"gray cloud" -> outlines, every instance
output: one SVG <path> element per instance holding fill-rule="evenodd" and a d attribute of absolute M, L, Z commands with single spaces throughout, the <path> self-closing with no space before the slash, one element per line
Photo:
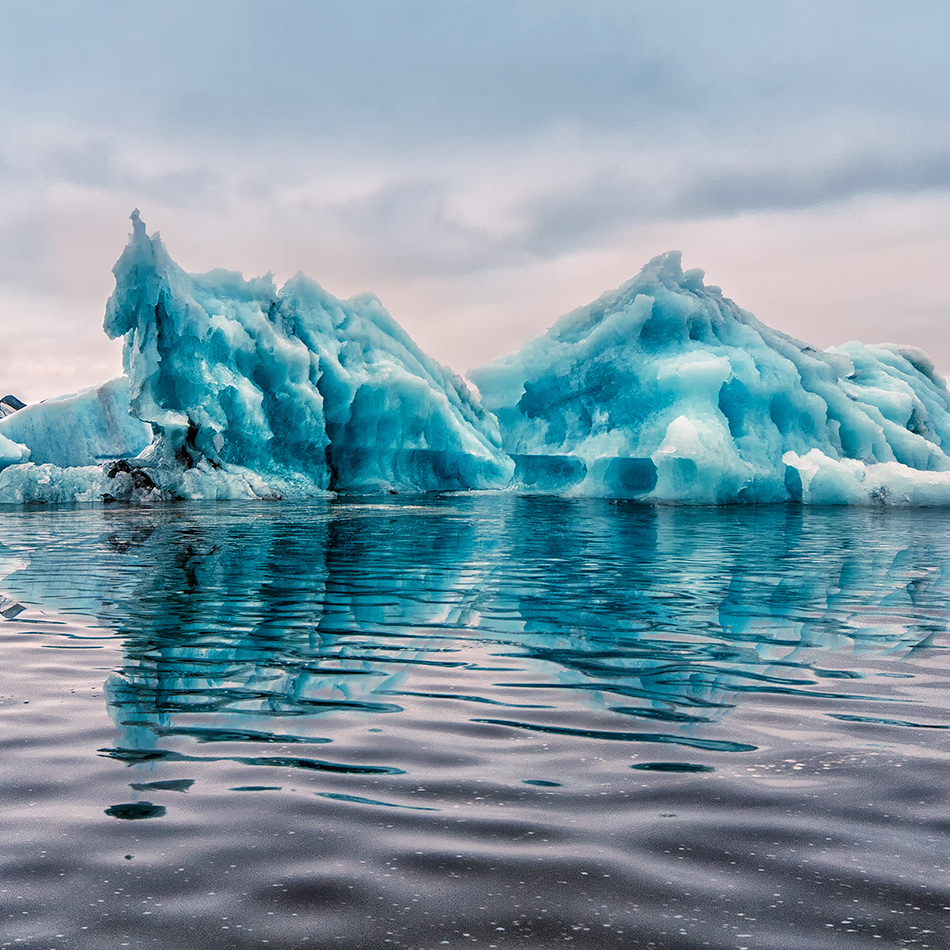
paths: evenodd
<path fill-rule="evenodd" d="M 100 268 L 105 286 L 133 205 L 200 262 L 283 271 L 302 266 L 322 280 L 372 288 L 377 278 L 414 305 L 423 283 L 447 310 L 493 282 L 502 303 L 521 277 L 570 270 L 559 259 L 622 245 L 648 246 L 661 225 L 759 212 L 783 215 L 871 195 L 909 196 L 950 190 L 949 7 L 943 0 L 919 0 L 903 7 L 888 0 L 663 0 L 452 0 L 270 0 L 167 0 L 160 4 L 57 0 L 31 5 L 0 1 L 0 118 L 5 132 L 0 164 L 5 204 L 0 220 L 0 289 L 94 296 L 100 284 L 83 276 Z M 878 222 L 882 247 L 894 221 Z M 480 194 L 490 208 L 472 209 Z"/>
<path fill-rule="evenodd" d="M 767 161 L 709 155 L 676 171 L 660 170 L 661 158 L 655 162 L 655 173 L 625 174 L 619 171 L 589 174 L 569 187 L 558 184 L 522 203 L 515 209 L 519 227 L 501 232 L 467 222 L 452 213 L 454 189 L 465 185 L 445 178 L 398 178 L 360 199 L 309 208 L 315 222 L 330 233 L 346 234 L 370 248 L 395 271 L 407 274 L 468 274 L 495 267 L 512 268 L 607 244 L 624 231 L 672 221 L 727 216 L 747 212 L 795 211 L 873 194 L 900 195 L 950 188 L 950 150 L 937 149 L 902 155 L 859 151 L 822 160 L 797 157 Z"/>
<path fill-rule="evenodd" d="M 114 188 L 123 186 L 128 174 L 120 167 L 116 148 L 113 142 L 99 138 L 87 142 L 79 147 L 53 149 L 48 158 L 48 172 L 51 178 L 93 188 Z"/>
<path fill-rule="evenodd" d="M 679 215 L 712 215 L 760 210 L 792 210 L 824 204 L 870 193 L 907 194 L 950 187 L 950 146 L 938 151 L 897 157 L 869 154 L 853 156 L 850 160 L 828 167 L 759 168 L 731 173 L 724 171 L 708 174 L 684 188 L 677 201 Z"/>
<path fill-rule="evenodd" d="M 608 241 L 623 229 L 669 221 L 768 211 L 792 211 L 829 204 L 871 194 L 909 194 L 950 188 L 950 148 L 900 156 L 859 153 L 823 164 L 801 161 L 700 165 L 657 180 L 642 176 L 600 175 L 580 184 L 576 189 L 554 193 L 534 199 L 523 208 L 527 224 L 522 235 L 523 247 L 527 253 L 547 257 Z"/>
<path fill-rule="evenodd" d="M 949 185 L 950 118 L 944 102 L 950 71 L 943 38 L 950 27 L 950 5 L 921 0 L 908 12 L 882 0 L 792 0 L 763 4 L 743 0 L 646 2 L 546 0 L 456 0 L 367 0 L 351 5 L 319 0 L 207 0 L 199 5 L 173 0 L 156 7 L 91 0 L 83 4 L 51 0 L 43 5 L 8 5 L 0 46 L 0 114 L 11 129 L 27 128 L 41 115 L 45 123 L 71 123 L 73 144 L 52 151 L 45 169 L 35 154 L 11 155 L 6 180 L 60 180 L 174 208 L 200 206 L 213 214 L 235 200 L 263 200 L 294 176 L 319 180 L 326 165 L 371 159 L 388 171 L 390 183 L 368 198 L 324 211 L 326 221 L 378 242 L 392 240 L 395 259 L 412 266 L 475 268 L 499 255 L 542 256 L 603 239 L 634 223 L 762 209 L 795 209 L 873 191 L 904 193 Z M 452 165 L 459 154 L 517 151 L 560 127 L 590 148 L 589 162 L 563 192 L 525 201 L 521 236 L 501 236 L 454 219 L 450 212 Z M 162 171 L 145 171 L 121 155 L 126 143 L 179 150 L 183 161 Z M 655 161 L 656 177 L 603 169 L 601 147 Z M 829 159 L 822 139 L 851 135 L 865 138 Z M 677 175 L 663 165 L 670 154 L 683 157 Z M 424 155 L 429 171 L 404 172 Z M 716 159 L 746 153 L 756 159 Z"/>
<path fill-rule="evenodd" d="M 486 230 L 461 221 L 451 213 L 452 184 L 444 180 L 415 178 L 394 181 L 366 196 L 349 202 L 335 203 L 330 207 L 326 226 L 332 231 L 349 234 L 364 244 L 372 245 L 393 271 L 411 274 L 468 274 L 486 267 L 496 266 L 501 258 L 514 263 L 510 256 L 517 251 L 509 240 L 500 238 Z"/>
<path fill-rule="evenodd" d="M 199 4 L 168 0 L 158 6 L 88 0 L 82 4 L 51 0 L 43 4 L 7 4 L 0 44 L 0 84 L 11 91 L 0 110 L 8 117 L 39 112 L 112 128 L 163 135 L 178 142 L 248 139 L 411 150 L 437 141 L 517 134 L 563 121 L 593 131 L 607 129 L 666 141 L 749 138 L 835 114 L 871 114 L 888 122 L 906 120 L 948 127 L 944 98 L 949 68 L 945 51 L 950 9 L 938 0 L 919 0 L 907 8 L 878 0 L 779 0 L 767 4 L 738 0 L 668 0 L 664 3 L 556 0 L 454 0 L 366 0 L 348 5 L 322 0 L 206 0 Z"/>
<path fill-rule="evenodd" d="M 29 164 L 22 162 L 9 163 L 9 176 L 15 182 L 30 183 L 31 187 L 47 191 L 58 183 L 68 183 L 88 190 L 131 196 L 128 200 L 159 203 L 170 208 L 200 205 L 209 209 L 226 198 L 228 178 L 223 167 L 215 168 L 206 163 L 190 161 L 185 165 L 168 162 L 164 168 L 153 159 L 151 170 L 137 167 L 134 155 L 124 154 L 119 139 L 98 136 L 72 146 L 51 146 L 34 148 Z"/>
<path fill-rule="evenodd" d="M 0 282 L 9 287 L 18 289 L 29 288 L 47 293 L 56 292 L 60 287 L 57 271 L 50 258 L 51 225 L 46 216 L 22 212 L 0 218 Z"/>

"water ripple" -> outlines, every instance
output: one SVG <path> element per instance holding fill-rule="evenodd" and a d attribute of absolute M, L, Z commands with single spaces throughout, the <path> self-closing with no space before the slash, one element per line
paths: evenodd
<path fill-rule="evenodd" d="M 950 513 L 786 508 L 667 509 L 580 499 L 520 498 L 495 494 L 372 501 L 44 510 L 0 511 L 0 788 L 5 814 L 0 843 L 0 946 L 181 946 L 506 947 L 809 948 L 950 945 L 950 801 L 946 780 L 950 757 Z"/>

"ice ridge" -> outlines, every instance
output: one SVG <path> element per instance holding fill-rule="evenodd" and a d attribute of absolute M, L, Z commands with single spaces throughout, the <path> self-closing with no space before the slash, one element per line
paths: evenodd
<path fill-rule="evenodd" d="M 704 285 L 702 270 L 682 270 L 678 251 L 652 259 L 634 280 L 560 319 L 545 335 L 469 374 L 501 426 L 504 448 L 517 460 L 520 477 L 582 493 L 658 501 L 708 504 L 763 502 L 950 504 L 950 401 L 946 385 L 924 353 L 911 347 L 850 343 L 821 352 L 767 326 L 723 296 L 719 287 Z"/>

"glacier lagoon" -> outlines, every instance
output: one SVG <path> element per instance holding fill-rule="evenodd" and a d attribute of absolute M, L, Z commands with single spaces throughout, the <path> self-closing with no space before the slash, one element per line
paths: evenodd
<path fill-rule="evenodd" d="M 0 787 L 0 947 L 523 947 L 790 948 L 946 947 L 950 935 L 948 621 L 950 614 L 950 396 L 927 355 L 907 346 L 850 344 L 822 353 L 765 326 L 667 253 L 626 285 L 557 322 L 546 335 L 470 374 L 477 390 L 423 353 L 371 295 L 341 301 L 300 275 L 278 290 L 270 277 L 184 273 L 136 215 L 106 314 L 106 332 L 125 339 L 124 374 L 90 390 L 21 408 L 16 400 L 0 406 Z"/>
<path fill-rule="evenodd" d="M 758 506 L 680 507 L 505 493 L 456 493 L 372 499 L 0 508 L 0 788 L 0 946 L 53 947 L 521 947 L 794 948 L 944 947 L 950 938 L 950 831 L 946 775 L 950 754 L 950 511 L 885 507 Z"/>

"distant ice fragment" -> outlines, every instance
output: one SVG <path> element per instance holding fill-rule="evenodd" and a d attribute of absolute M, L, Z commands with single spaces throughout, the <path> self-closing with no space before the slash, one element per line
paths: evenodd
<path fill-rule="evenodd" d="M 129 380 L 120 376 L 97 387 L 24 407 L 0 421 L 0 435 L 29 448 L 29 460 L 36 463 L 48 463 L 61 467 L 94 466 L 102 461 L 137 455 L 152 442 L 152 431 L 149 425 L 129 414 Z"/>
<path fill-rule="evenodd" d="M 5 620 L 13 620 L 21 614 L 27 609 L 24 605 L 0 594 L 0 616 Z"/>
<path fill-rule="evenodd" d="M 8 394 L 0 399 L 0 419 L 24 408 L 26 404 L 12 394 Z"/>

